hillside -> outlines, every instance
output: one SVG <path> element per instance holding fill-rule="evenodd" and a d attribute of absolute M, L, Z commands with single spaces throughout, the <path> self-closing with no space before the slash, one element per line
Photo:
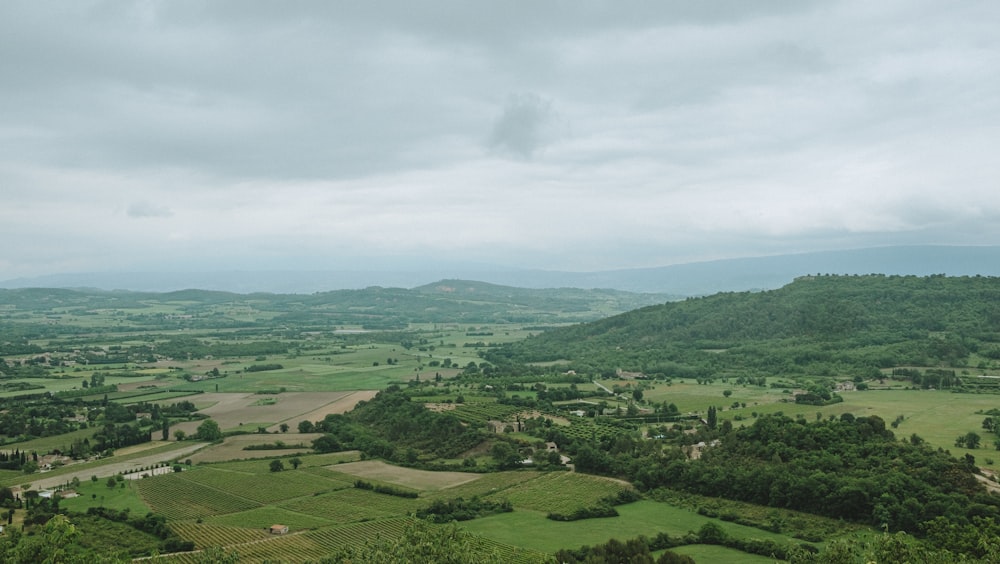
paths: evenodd
<path fill-rule="evenodd" d="M 711 377 L 719 375 L 827 375 L 874 376 L 881 369 L 903 366 L 958 368 L 992 366 L 1000 357 L 1000 279 L 991 277 L 897 276 L 870 275 L 866 276 L 805 276 L 780 289 L 756 293 L 727 293 L 652 306 L 586 324 L 550 331 L 490 353 L 492 362 L 546 362 L 563 360 L 568 367 L 593 373 L 609 373 L 618 368 L 668 376 Z"/>
<path fill-rule="evenodd" d="M 542 290 L 522 289 L 468 281 L 448 280 L 413 289 L 373 287 L 360 290 L 341 290 L 311 294 L 247 294 L 202 290 L 183 290 L 165 293 L 37 288 L 0 289 L 0 322 L 50 325 L 57 320 L 63 327 L 90 326 L 100 315 L 112 315 L 118 323 L 138 329 L 191 328 L 227 328 L 282 324 L 326 330 L 338 325 L 362 326 L 368 328 L 401 328 L 410 323 L 484 323 L 507 322 L 541 324 L 589 321 L 671 299 L 668 295 L 641 294 L 611 290 L 552 289 Z"/>

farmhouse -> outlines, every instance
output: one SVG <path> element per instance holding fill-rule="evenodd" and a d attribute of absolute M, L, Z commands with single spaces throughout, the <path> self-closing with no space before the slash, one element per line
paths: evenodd
<path fill-rule="evenodd" d="M 275 524 L 269 527 L 269 534 L 283 535 L 289 533 L 289 527 L 285 525 Z"/>

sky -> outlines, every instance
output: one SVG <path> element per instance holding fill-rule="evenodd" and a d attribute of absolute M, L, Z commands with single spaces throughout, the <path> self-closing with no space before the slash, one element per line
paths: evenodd
<path fill-rule="evenodd" d="M 646 2 L 409 0 L 348 2 L 5 0 L 0 10 L 0 279 L 68 272 L 215 270 L 349 270 L 467 263 L 576 272 L 658 266 L 705 260 L 892 245 L 1000 245 L 1000 2 L 927 0 Z"/>

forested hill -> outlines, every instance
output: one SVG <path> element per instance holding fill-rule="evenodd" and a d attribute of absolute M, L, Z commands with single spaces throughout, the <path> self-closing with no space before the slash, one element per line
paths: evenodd
<path fill-rule="evenodd" d="M 989 277 L 901 276 L 868 275 L 864 276 L 805 276 L 780 289 L 756 293 L 724 293 L 648 307 L 585 324 L 550 331 L 492 353 L 489 359 L 495 362 L 535 362 L 565 360 L 568 368 L 599 373 L 620 369 L 645 372 L 650 375 L 710 377 L 728 373 L 748 374 L 873 375 L 877 369 L 901 366 L 994 367 L 1000 356 L 1000 278 Z"/>
<path fill-rule="evenodd" d="M 164 293 L 38 288 L 0 289 L 0 322 L 13 321 L 23 324 L 40 321 L 47 324 L 57 320 L 66 325 L 93 326 L 94 315 L 113 314 L 117 323 L 137 328 L 240 327 L 262 323 L 322 329 L 337 325 L 360 325 L 372 328 L 401 328 L 410 323 L 483 323 L 506 322 L 541 324 L 589 321 L 671 299 L 663 294 L 640 294 L 621 291 L 565 288 L 540 290 L 518 288 L 461 280 L 446 280 L 413 289 L 374 287 L 358 290 L 340 290 L 310 294 L 245 294 L 200 290 L 186 290 Z"/>

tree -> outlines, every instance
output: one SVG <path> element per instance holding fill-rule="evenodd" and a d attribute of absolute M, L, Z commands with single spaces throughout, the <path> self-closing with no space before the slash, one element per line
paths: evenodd
<path fill-rule="evenodd" d="M 966 447 L 970 449 L 975 449 L 979 448 L 981 441 L 981 437 L 976 433 L 971 431 L 966 434 L 965 439 Z"/>
<path fill-rule="evenodd" d="M 502 469 L 508 469 L 520 466 L 521 456 L 513 446 L 509 443 L 500 441 L 495 443 L 491 448 L 490 453 L 498 467 Z"/>
<path fill-rule="evenodd" d="M 56 514 L 46 523 L 38 534 L 20 536 L 17 543 L 10 552 L 10 562 L 22 563 L 37 562 L 68 564 L 91 562 L 95 560 L 94 555 L 71 550 L 76 544 L 76 539 L 80 534 L 66 516 Z M 117 559 L 109 559 L 105 561 L 121 561 Z"/>
<path fill-rule="evenodd" d="M 279 472 L 285 469 L 284 465 L 282 461 L 277 459 L 271 461 L 270 466 L 270 472 Z"/>
<path fill-rule="evenodd" d="M 314 426 L 313 422 L 307 420 L 303 420 L 298 423 L 298 429 L 300 433 L 310 433 L 314 432 Z"/>
<path fill-rule="evenodd" d="M 351 546 L 343 548 L 321 561 L 324 564 L 347 562 L 354 564 L 381 564 L 387 562 L 433 562 L 437 564 L 465 564 L 469 563 L 498 564 L 513 561 L 520 561 L 532 563 L 551 562 L 550 558 L 538 558 L 515 552 L 502 554 L 479 543 L 472 534 L 462 530 L 453 524 L 446 526 L 433 526 L 421 520 L 407 526 L 402 536 L 397 539 L 384 539 L 380 537 L 366 541 L 363 546 Z"/>
<path fill-rule="evenodd" d="M 285 423 L 281 423 L 279 427 L 281 433 L 286 433 L 289 429 L 289 425 Z"/>
<path fill-rule="evenodd" d="M 970 431 L 964 435 L 957 437 L 955 444 L 956 446 L 971 449 L 978 449 L 981 443 L 981 437 L 976 433 Z"/>
<path fill-rule="evenodd" d="M 196 437 L 201 440 L 214 441 L 222 439 L 223 435 L 218 423 L 211 419 L 206 419 L 197 427 Z"/>
<path fill-rule="evenodd" d="M 728 389 L 723 392 L 724 397 L 729 398 L 732 394 L 733 393 L 732 390 L 728 390 Z"/>
<path fill-rule="evenodd" d="M 293 457 L 288 461 L 292 464 L 293 468 L 293 469 L 297 469 L 301 464 L 302 463 L 301 459 L 297 457 Z"/>
<path fill-rule="evenodd" d="M 715 429 L 717 425 L 717 409 L 713 406 L 709 406 L 707 414 L 707 425 L 709 429 Z"/>
<path fill-rule="evenodd" d="M 240 561 L 239 554 L 235 551 L 229 551 L 217 546 L 206 548 L 195 555 L 195 562 L 198 564 L 236 564 Z"/>
<path fill-rule="evenodd" d="M 644 396 L 643 391 L 641 388 L 637 388 L 633 390 L 632 394 L 634 401 L 639 402 L 641 402 Z"/>
<path fill-rule="evenodd" d="M 179 441 L 183 441 L 186 437 L 186 433 L 182 430 L 176 430 L 174 433 L 175 440 Z"/>

